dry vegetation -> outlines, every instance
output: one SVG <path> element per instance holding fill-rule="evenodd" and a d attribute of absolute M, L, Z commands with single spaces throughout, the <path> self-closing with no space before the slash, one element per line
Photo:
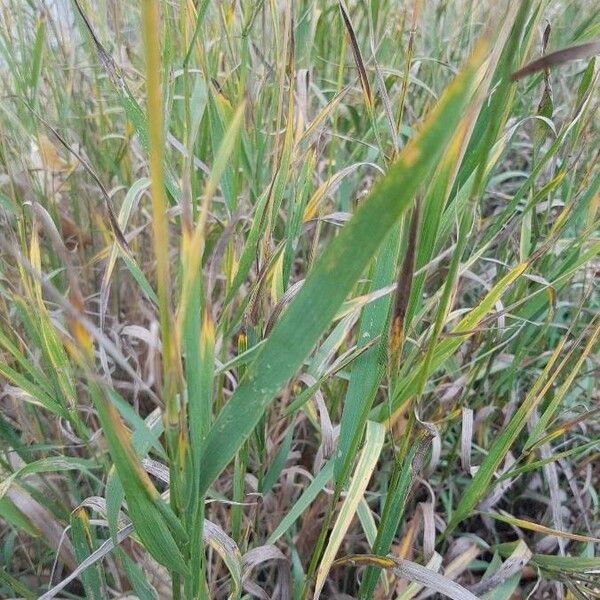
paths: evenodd
<path fill-rule="evenodd" d="M 0 472 L 0 597 L 129 598 L 425 599 L 600 598 L 600 408 L 598 386 L 600 320 L 598 72 L 600 9 L 591 0 L 419 1 L 0 0 Z"/>

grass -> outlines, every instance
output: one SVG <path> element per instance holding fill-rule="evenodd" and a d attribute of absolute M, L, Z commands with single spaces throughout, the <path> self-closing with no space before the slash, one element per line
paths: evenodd
<path fill-rule="evenodd" d="M 32 598 L 362 598 L 585 598 L 600 597 L 599 408 L 600 265 L 598 87 L 600 12 L 589 0 L 501 2 L 257 2 L 1 0 L 0 59 L 3 93 L 0 108 L 0 471 L 0 596 Z"/>

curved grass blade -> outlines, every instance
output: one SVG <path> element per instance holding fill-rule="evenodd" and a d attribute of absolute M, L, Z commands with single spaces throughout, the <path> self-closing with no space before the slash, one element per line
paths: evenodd
<path fill-rule="evenodd" d="M 73 457 L 61 456 L 54 456 L 45 458 L 34 462 L 28 463 L 4 478 L 0 485 L 0 499 L 2 499 L 12 484 L 16 481 L 28 475 L 70 470 L 84 471 L 98 467 L 91 461 Z"/>
<path fill-rule="evenodd" d="M 600 540 L 599 538 L 562 531 L 523 519 L 517 518 L 507 514 L 502 514 L 494 512 L 481 512 L 482 515 L 511 525 L 520 528 L 539 533 L 548 536 L 559 538 L 567 539 L 580 542 L 599 544 Z"/>
<path fill-rule="evenodd" d="M 538 59 L 531 62 L 511 75 L 514 82 L 528 75 L 542 70 L 546 70 L 551 67 L 575 60 L 587 58 L 596 54 L 600 53 L 600 40 L 595 40 L 583 44 L 562 49 L 545 55 Z"/>

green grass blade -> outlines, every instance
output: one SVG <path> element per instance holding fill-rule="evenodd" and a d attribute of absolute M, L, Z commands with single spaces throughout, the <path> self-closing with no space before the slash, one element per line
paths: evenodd
<path fill-rule="evenodd" d="M 89 387 L 92 392 L 96 408 L 106 436 L 108 446 L 127 500 L 128 512 L 136 531 L 149 551 L 157 561 L 178 573 L 187 574 L 187 567 L 172 533 L 173 528 L 179 538 L 185 538 L 185 532 L 178 530 L 175 521 L 175 516 L 168 514 L 169 510 L 142 467 L 133 447 L 129 436 L 115 408 L 102 396 L 102 392 L 93 384 Z"/>
<path fill-rule="evenodd" d="M 385 354 L 387 346 L 385 332 L 392 298 L 387 296 L 365 307 L 361 320 L 358 337 L 358 345 L 364 345 L 378 336 L 384 336 L 375 345 L 354 361 L 342 415 L 336 460 L 336 480 L 340 486 L 344 484 L 360 444 L 369 413 L 380 382 L 385 373 Z M 393 282 L 399 250 L 400 228 L 391 233 L 380 252 L 375 265 L 371 287 L 371 291 L 379 289 Z"/>
<path fill-rule="evenodd" d="M 322 468 L 291 509 L 285 516 L 267 540 L 266 544 L 274 544 L 293 524 L 304 512 L 310 505 L 325 486 L 333 474 L 334 460 L 329 460 Z"/>
<path fill-rule="evenodd" d="M 78 509 L 71 516 L 71 530 L 76 558 L 81 563 L 94 549 L 92 543 L 93 539 L 88 516 L 84 509 Z M 103 596 L 102 591 L 101 575 L 99 565 L 96 564 L 81 573 L 81 578 L 86 594 L 86 598 L 93 600 L 101 600 Z"/>

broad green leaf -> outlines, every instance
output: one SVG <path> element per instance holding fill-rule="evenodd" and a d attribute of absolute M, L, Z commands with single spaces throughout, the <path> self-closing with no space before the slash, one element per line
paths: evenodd
<path fill-rule="evenodd" d="M 208 436 L 202 458 L 200 492 L 204 493 L 233 457 L 258 422 L 267 406 L 285 383 L 294 374 L 329 323 L 387 234 L 410 204 L 423 179 L 431 169 L 450 138 L 453 127 L 459 120 L 470 99 L 477 70 L 483 61 L 487 44 L 482 42 L 462 72 L 449 87 L 415 140 L 408 144 L 386 176 L 375 185 L 373 190 L 351 220 L 318 260 L 301 289 L 276 325 L 255 361 L 248 369 L 246 376 L 218 417 Z"/>
<path fill-rule="evenodd" d="M 41 72 L 42 60 L 44 49 L 46 18 L 44 16 L 38 20 L 32 55 L 30 78 L 29 82 L 31 98 L 34 105 L 36 99 L 38 84 Z"/>

